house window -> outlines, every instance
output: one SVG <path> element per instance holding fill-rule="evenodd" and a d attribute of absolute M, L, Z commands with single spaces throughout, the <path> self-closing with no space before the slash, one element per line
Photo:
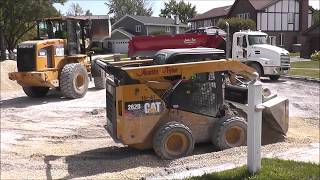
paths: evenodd
<path fill-rule="evenodd" d="M 294 13 L 288 13 L 288 24 L 293 24 L 294 22 Z"/>
<path fill-rule="evenodd" d="M 249 19 L 250 18 L 250 14 L 248 13 L 244 13 L 236 15 L 239 17 L 237 18 L 245 19 Z"/>
<path fill-rule="evenodd" d="M 282 33 L 279 34 L 280 44 L 278 45 L 283 46 L 284 46 L 283 41 L 284 43 L 284 34 Z"/>
<path fill-rule="evenodd" d="M 166 26 L 165 29 L 166 32 L 170 32 L 170 27 L 168 26 Z"/>
<path fill-rule="evenodd" d="M 211 22 L 212 26 L 216 26 L 216 19 L 212 19 Z"/>
<path fill-rule="evenodd" d="M 141 25 L 136 25 L 136 32 L 141 32 Z"/>
<path fill-rule="evenodd" d="M 269 36 L 269 44 L 272 45 L 276 45 L 276 36 Z"/>

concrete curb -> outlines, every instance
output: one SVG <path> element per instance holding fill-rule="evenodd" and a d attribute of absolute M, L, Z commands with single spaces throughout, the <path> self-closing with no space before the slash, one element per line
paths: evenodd
<path fill-rule="evenodd" d="M 318 83 L 320 83 L 320 79 L 318 78 L 307 77 L 299 76 L 290 76 L 282 75 L 281 78 L 292 79 L 294 80 L 307 81 Z"/>

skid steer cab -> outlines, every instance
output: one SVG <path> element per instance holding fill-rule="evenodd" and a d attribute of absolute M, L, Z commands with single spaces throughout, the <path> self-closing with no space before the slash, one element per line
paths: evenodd
<path fill-rule="evenodd" d="M 104 88 L 105 84 L 104 76 L 100 70 L 96 70 L 91 67 L 91 55 L 93 55 L 86 50 L 90 43 L 90 20 L 80 17 L 73 17 L 66 16 L 60 17 L 42 19 L 37 21 L 37 35 L 36 40 L 25 41 L 17 45 L 17 66 L 18 72 L 9 73 L 9 79 L 14 80 L 23 87 L 24 92 L 30 97 L 41 97 L 47 94 L 50 88 L 58 88 L 66 98 L 82 98 L 86 93 L 88 88 L 89 78 L 88 78 L 92 71 L 96 71 L 94 78 L 96 87 L 100 89 Z"/>
<path fill-rule="evenodd" d="M 196 143 L 211 142 L 220 150 L 246 145 L 247 124 L 246 119 L 246 103 L 243 99 L 247 100 L 248 92 L 246 87 L 226 84 L 231 74 L 237 74 L 252 80 L 257 78 L 255 71 L 246 65 L 238 61 L 220 60 L 207 60 L 203 55 L 199 56 L 202 52 L 195 53 L 196 49 L 182 50 L 161 50 L 163 59 L 156 59 L 115 62 L 109 62 L 95 61 L 98 65 L 108 73 L 106 84 L 107 120 L 105 128 L 115 141 L 139 149 L 153 148 L 156 154 L 164 159 L 175 159 L 191 154 Z M 288 126 L 288 99 L 278 99 L 273 96 L 268 99 L 270 107 L 263 114 L 266 127 L 262 134 L 268 141 L 273 136 L 283 138 L 287 131 Z M 180 57 L 175 61 L 172 56 Z"/>

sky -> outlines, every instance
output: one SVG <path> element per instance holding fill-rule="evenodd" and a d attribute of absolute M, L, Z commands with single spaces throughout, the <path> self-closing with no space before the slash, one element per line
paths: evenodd
<path fill-rule="evenodd" d="M 64 5 L 56 4 L 54 4 L 55 8 L 59 10 L 64 14 L 68 11 L 69 7 L 72 3 L 78 3 L 82 8 L 85 11 L 89 9 L 93 14 L 94 15 L 106 15 L 108 10 L 107 11 L 107 7 L 104 3 L 108 1 L 106 0 L 68 0 Z M 196 6 L 197 13 L 200 14 L 205 12 L 216 7 L 226 6 L 228 5 L 232 5 L 235 0 L 183 0 L 186 2 L 190 2 L 191 4 Z M 170 1 L 168 0 L 150 0 L 152 1 L 148 4 L 152 7 L 153 11 L 153 16 L 158 16 L 160 13 L 160 9 L 164 7 L 164 3 Z M 320 0 L 309 0 L 309 5 L 316 9 L 319 9 L 320 5 Z"/>

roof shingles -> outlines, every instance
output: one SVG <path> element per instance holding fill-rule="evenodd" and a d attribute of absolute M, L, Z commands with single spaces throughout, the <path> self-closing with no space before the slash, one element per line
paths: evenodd
<path fill-rule="evenodd" d="M 157 17 L 143 16 L 131 15 L 127 15 L 129 16 L 133 17 L 132 18 L 137 20 L 146 25 L 175 25 L 175 23 L 174 19 L 169 18 Z M 187 26 L 186 24 L 180 23 L 179 26 Z"/>
<path fill-rule="evenodd" d="M 207 19 L 219 17 L 227 16 L 229 12 L 235 4 L 235 3 L 231 6 L 226 6 L 215 8 L 212 9 L 189 20 L 190 22 L 194 21 Z M 249 0 L 249 1 L 254 8 L 258 11 L 258 10 L 262 10 L 272 4 L 280 0 Z"/>

